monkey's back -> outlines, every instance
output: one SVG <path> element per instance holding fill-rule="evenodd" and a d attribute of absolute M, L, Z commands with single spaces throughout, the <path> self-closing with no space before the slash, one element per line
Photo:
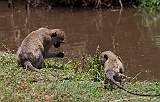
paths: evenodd
<path fill-rule="evenodd" d="M 34 31 L 29 34 L 28 35 L 22 42 L 21 46 L 19 47 L 17 52 L 16 57 L 17 62 L 19 65 L 24 67 L 24 65 L 23 65 L 25 61 L 32 61 L 36 60 L 37 57 L 37 60 L 43 51 L 44 51 L 42 34 L 46 32 L 41 33 L 43 32 L 41 30 L 43 29 L 39 29 L 35 31 Z"/>
<path fill-rule="evenodd" d="M 123 70 L 123 65 L 119 59 L 118 60 L 117 56 L 110 56 L 106 62 L 104 64 L 104 71 L 107 72 L 108 70 L 112 70 L 118 73 L 122 71 L 121 70 Z M 122 72 L 122 73 L 123 73 L 124 72 Z"/>

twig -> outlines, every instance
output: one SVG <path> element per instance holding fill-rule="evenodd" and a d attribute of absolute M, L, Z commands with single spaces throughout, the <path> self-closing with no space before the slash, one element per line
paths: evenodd
<path fill-rule="evenodd" d="M 10 52 L 10 49 L 6 47 L 6 45 L 5 44 L 1 42 L 2 46 L 8 51 L 6 52 Z"/>
<path fill-rule="evenodd" d="M 137 75 L 138 76 L 143 72 L 139 72 L 138 74 L 131 79 L 131 81 L 135 79 L 136 77 L 137 79 Z"/>

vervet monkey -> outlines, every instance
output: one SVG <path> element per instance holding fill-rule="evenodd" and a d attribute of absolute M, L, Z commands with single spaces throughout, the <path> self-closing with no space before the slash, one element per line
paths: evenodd
<path fill-rule="evenodd" d="M 126 83 L 126 78 L 127 78 L 124 74 L 124 68 L 122 63 L 120 57 L 116 56 L 113 52 L 109 51 L 104 51 L 106 52 L 102 52 L 99 57 L 99 62 L 103 65 L 104 77 L 104 83 L 103 88 L 106 89 L 106 85 L 108 82 L 109 81 L 110 81 L 110 85 L 112 89 L 114 84 L 115 85 L 119 87 L 121 89 L 129 93 L 134 95 L 145 96 L 160 96 L 160 94 L 155 95 L 141 94 L 130 91 L 125 88 L 124 87 L 125 81 Z M 116 83 L 119 82 L 120 82 L 120 84 Z"/>
<path fill-rule="evenodd" d="M 60 47 L 60 44 L 65 42 L 65 33 L 60 29 L 55 29 L 39 28 L 38 30 L 34 31 L 33 31 L 23 40 L 21 45 L 18 49 L 16 56 L 16 60 L 19 66 L 22 67 L 26 67 L 27 69 L 41 73 L 45 73 L 39 69 L 45 67 L 44 57 L 45 58 L 51 58 L 58 57 L 62 58 L 64 57 L 64 53 L 62 52 L 49 52 L 49 48 L 50 49 L 52 45 L 56 48 Z M 58 76 L 58 74 L 49 72 L 45 72 L 51 74 L 55 76 Z"/>
<path fill-rule="evenodd" d="M 106 85 L 109 80 L 108 78 L 110 77 L 114 77 L 116 81 L 120 82 L 121 85 L 124 86 L 125 82 L 124 82 L 126 77 L 122 74 L 124 74 L 124 68 L 122 62 L 120 61 L 120 57 L 116 56 L 113 52 L 109 51 L 104 51 L 106 52 L 102 52 L 99 57 L 99 61 L 103 66 L 104 75 L 105 79 L 104 80 L 104 84 L 103 86 L 106 90 Z M 111 80 L 110 83 L 110 84 L 112 88 L 114 84 Z M 122 81 L 120 77 L 124 78 L 123 79 Z"/>

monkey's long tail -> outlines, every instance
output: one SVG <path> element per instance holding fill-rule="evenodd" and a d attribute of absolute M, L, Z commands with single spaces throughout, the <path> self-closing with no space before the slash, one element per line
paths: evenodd
<path fill-rule="evenodd" d="M 58 77 L 60 75 L 58 73 L 52 72 L 44 72 L 38 69 L 31 64 L 31 62 L 27 61 L 23 64 L 27 67 L 26 68 L 32 71 L 35 71 L 39 73 L 44 73 L 53 75 L 54 77 Z"/>
<path fill-rule="evenodd" d="M 128 90 L 116 82 L 113 78 L 114 77 L 110 78 L 109 78 L 113 83 L 121 89 L 131 94 L 141 96 L 160 96 L 160 94 L 153 95 L 147 94 L 142 94 L 133 92 Z"/>

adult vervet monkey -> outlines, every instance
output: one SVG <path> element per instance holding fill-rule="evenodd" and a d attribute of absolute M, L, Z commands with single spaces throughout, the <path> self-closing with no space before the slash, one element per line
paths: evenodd
<path fill-rule="evenodd" d="M 18 49 L 16 56 L 16 60 L 19 66 L 22 67 L 26 67 L 27 69 L 41 73 L 45 73 L 39 69 L 45 67 L 44 57 L 45 58 L 49 58 L 58 57 L 62 58 L 64 57 L 64 53 L 62 52 L 49 52 L 49 48 L 50 49 L 52 45 L 56 48 L 60 47 L 60 44 L 65 42 L 65 33 L 60 29 L 54 29 L 40 28 L 37 30 L 33 31 L 23 40 L 21 45 Z M 58 74 L 50 72 L 44 72 L 51 74 L 55 76 L 58 76 Z"/>

